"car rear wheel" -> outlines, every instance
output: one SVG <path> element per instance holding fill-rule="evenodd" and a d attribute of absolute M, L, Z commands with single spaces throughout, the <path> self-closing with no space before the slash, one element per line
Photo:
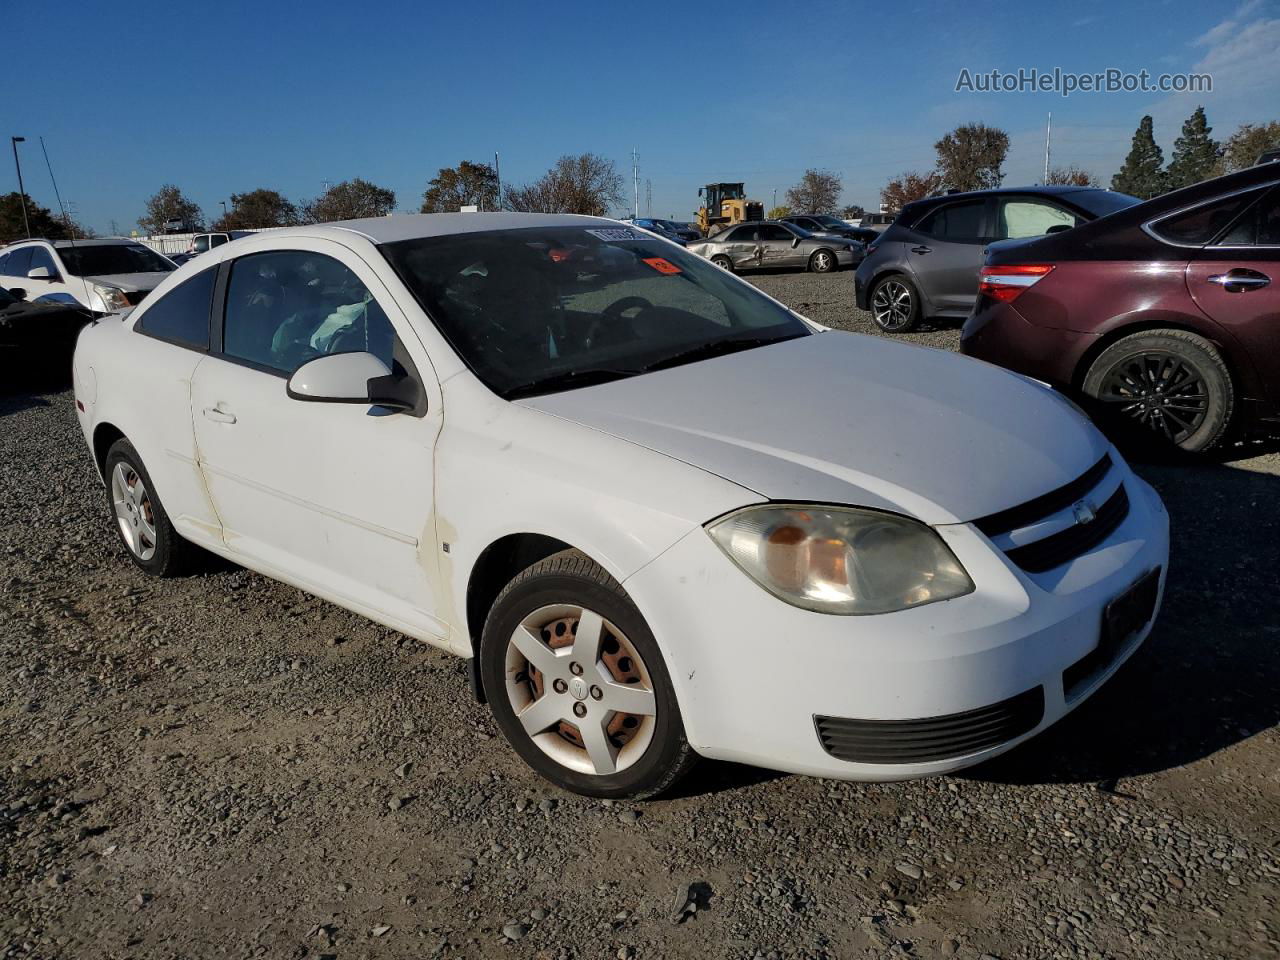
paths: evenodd
<path fill-rule="evenodd" d="M 837 258 L 831 250 L 821 249 L 814 252 L 809 259 L 808 268 L 810 272 L 819 273 L 833 272 L 837 267 L 838 263 Z"/>
<path fill-rule="evenodd" d="M 1227 432 L 1234 407 L 1234 392 L 1229 372 L 1219 351 L 1207 339 L 1182 330 L 1152 330 L 1122 338 L 1102 352 L 1090 366 L 1083 383 L 1083 392 L 1096 403 L 1103 418 L 1148 438 L 1191 452 L 1206 451 L 1222 441 Z"/>
<path fill-rule="evenodd" d="M 873 320 L 884 331 L 894 333 L 902 333 L 912 331 L 919 323 L 921 311 L 919 296 L 911 281 L 901 274 L 892 274 L 878 281 L 872 290 L 870 303 Z"/>
<path fill-rule="evenodd" d="M 590 796 L 639 799 L 654 796 L 671 787 L 695 762 L 665 665 L 647 623 L 618 582 L 578 550 L 557 553 L 522 572 L 501 592 L 486 620 L 480 651 L 483 684 L 498 725 L 515 750 L 540 775 L 564 789 Z"/>
<path fill-rule="evenodd" d="M 174 529 L 139 456 L 128 440 L 120 439 L 115 442 L 108 451 L 104 466 L 108 501 L 119 537 L 135 564 L 148 573 L 162 577 L 175 575 L 188 569 L 198 553 L 198 548 L 181 537 Z"/>
<path fill-rule="evenodd" d="M 718 255 L 711 258 L 711 262 L 716 265 L 729 272 L 734 272 L 734 265 L 729 257 L 722 255 Z"/>

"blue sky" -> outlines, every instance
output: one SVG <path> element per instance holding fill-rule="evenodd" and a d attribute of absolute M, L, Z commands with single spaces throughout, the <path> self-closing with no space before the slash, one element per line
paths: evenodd
<path fill-rule="evenodd" d="M 593 151 L 615 160 L 631 191 L 631 149 L 639 149 L 642 213 L 650 181 L 653 215 L 690 217 L 699 184 L 744 179 L 750 195 L 771 204 L 811 165 L 842 175 L 846 201 L 875 207 L 882 184 L 901 171 L 930 169 L 938 136 L 973 119 L 1005 128 L 1012 138 L 1005 183 L 1034 182 L 1042 175 L 1045 115 L 1054 112 L 1054 165 L 1075 163 L 1110 181 L 1142 113 L 1151 112 L 1166 156 L 1184 118 L 1202 101 L 1218 136 L 1243 123 L 1280 119 L 1280 0 L 1215 3 L 1177 1 L 1126 4 L 1089 0 L 1062 7 L 974 2 L 764 2 L 656 4 L 591 3 L 277 2 L 74 2 L 46 5 L 5 2 L 7 50 L 4 137 L 19 134 L 28 193 L 45 206 L 56 205 L 37 137 L 44 136 L 63 195 L 81 220 L 102 232 L 132 229 L 147 197 L 164 182 L 176 183 L 214 219 L 231 193 L 269 186 L 298 201 L 322 193 L 324 183 L 360 176 L 396 190 L 400 209 L 416 210 L 426 182 L 441 167 L 500 155 L 504 182 L 537 178 L 560 154 Z M 1214 92 L 1190 96 L 1152 93 L 956 93 L 959 72 L 1022 68 L 1213 73 Z M 0 192 L 17 189 L 11 158 L 0 164 Z"/>

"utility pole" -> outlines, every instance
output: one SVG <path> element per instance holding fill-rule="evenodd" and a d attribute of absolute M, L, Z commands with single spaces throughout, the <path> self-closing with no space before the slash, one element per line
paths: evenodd
<path fill-rule="evenodd" d="M 1045 155 L 1044 174 L 1043 184 L 1047 185 L 1049 180 L 1050 168 L 1051 130 L 1052 115 L 1050 111 L 1048 115 L 1046 130 Z"/>
<path fill-rule="evenodd" d="M 647 178 L 646 181 L 646 217 L 652 217 L 652 185 L 651 180 Z"/>
<path fill-rule="evenodd" d="M 494 169 L 497 182 L 497 209 L 502 210 L 502 185 L 499 162 L 499 153 L 495 151 Z"/>
<path fill-rule="evenodd" d="M 777 205 L 777 190 L 775 187 L 772 192 L 772 207 L 776 209 Z"/>
<path fill-rule="evenodd" d="M 219 200 L 223 210 L 223 214 L 224 220 L 228 215 L 227 204 L 225 200 Z"/>
<path fill-rule="evenodd" d="M 639 217 L 639 201 L 638 178 L 638 154 L 635 148 L 633 148 L 633 161 L 634 195 L 635 199 L 634 206 L 634 216 Z"/>
<path fill-rule="evenodd" d="M 18 142 L 25 142 L 25 137 L 15 136 L 11 136 L 11 140 L 17 175 L 19 188 L 19 192 L 22 204 L 25 234 L 27 238 L 31 239 L 26 200 L 25 190 L 23 183 L 17 147 Z"/>

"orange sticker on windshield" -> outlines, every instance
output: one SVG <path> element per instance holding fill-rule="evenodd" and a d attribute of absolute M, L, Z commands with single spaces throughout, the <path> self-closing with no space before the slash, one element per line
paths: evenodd
<path fill-rule="evenodd" d="M 642 261 L 660 273 L 668 275 L 681 274 L 681 270 L 665 258 L 655 257 L 653 258 L 644 258 Z"/>

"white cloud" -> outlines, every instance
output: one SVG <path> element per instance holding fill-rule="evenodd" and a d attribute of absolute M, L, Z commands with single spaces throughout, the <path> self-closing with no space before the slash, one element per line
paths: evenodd
<path fill-rule="evenodd" d="M 1212 91 L 1171 95 L 1155 105 L 1152 113 L 1157 123 L 1157 138 L 1169 144 L 1178 134 L 1181 122 L 1200 104 L 1204 104 L 1216 137 L 1225 138 L 1238 124 L 1272 119 L 1273 106 L 1280 98 L 1280 19 L 1269 15 L 1264 0 L 1248 0 L 1228 17 L 1191 42 L 1192 47 L 1202 48 L 1200 59 L 1189 68 L 1190 73 L 1209 74 L 1212 78 Z"/>

